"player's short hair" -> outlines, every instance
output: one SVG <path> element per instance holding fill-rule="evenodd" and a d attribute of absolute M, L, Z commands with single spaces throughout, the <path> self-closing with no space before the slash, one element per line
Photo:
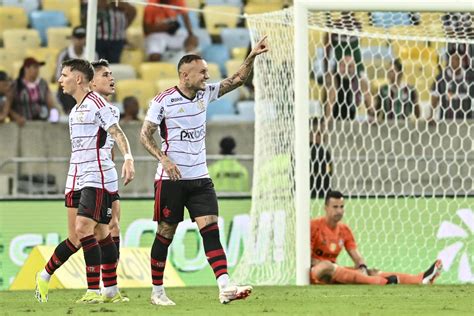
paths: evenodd
<path fill-rule="evenodd" d="M 91 64 L 95 71 L 103 67 L 109 67 L 110 64 L 109 64 L 108 60 L 104 59 L 100 59 L 96 61 L 92 61 Z"/>
<path fill-rule="evenodd" d="M 401 60 L 398 58 L 397 58 L 393 60 L 392 64 L 394 68 L 397 72 L 402 72 L 403 70 L 403 66 Z"/>
<path fill-rule="evenodd" d="M 196 60 L 202 60 L 204 59 L 200 56 L 195 54 L 190 54 L 183 56 L 178 63 L 177 69 L 178 71 L 179 72 L 182 65 L 184 64 L 188 64 Z"/>
<path fill-rule="evenodd" d="M 69 59 L 71 60 L 67 60 L 62 63 L 62 68 L 69 67 L 71 71 L 78 71 L 85 75 L 86 80 L 90 81 L 93 79 L 94 73 L 94 69 L 89 61 L 82 59 Z"/>
<path fill-rule="evenodd" d="M 330 191 L 326 194 L 325 201 L 325 205 L 328 205 L 329 201 L 331 198 L 336 199 L 343 199 L 344 197 L 344 196 L 341 192 L 337 191 Z"/>

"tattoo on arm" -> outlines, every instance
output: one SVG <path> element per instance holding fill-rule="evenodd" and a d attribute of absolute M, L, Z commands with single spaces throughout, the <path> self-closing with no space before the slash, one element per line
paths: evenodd
<path fill-rule="evenodd" d="M 122 155 L 129 154 L 131 154 L 130 146 L 127 138 L 123 131 L 118 124 L 113 124 L 107 131 L 114 139 L 116 142 L 120 151 L 121 151 Z"/>
<path fill-rule="evenodd" d="M 219 97 L 231 91 L 244 84 L 248 78 L 253 68 L 253 64 L 255 57 L 249 55 L 240 67 L 236 73 L 220 82 L 219 93 Z"/>
<path fill-rule="evenodd" d="M 149 153 L 153 156 L 159 160 L 164 156 L 164 155 L 158 146 L 153 136 L 156 131 L 158 127 L 158 125 L 152 122 L 148 121 L 145 120 L 142 127 L 140 134 L 140 140 L 142 144 Z"/>

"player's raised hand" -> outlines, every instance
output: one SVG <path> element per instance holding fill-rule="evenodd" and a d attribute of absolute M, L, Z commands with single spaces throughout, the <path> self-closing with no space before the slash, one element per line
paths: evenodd
<path fill-rule="evenodd" d="M 121 178 L 124 179 L 124 184 L 125 186 L 133 180 L 135 175 L 134 164 L 133 160 L 129 159 L 125 160 L 123 165 L 122 167 L 122 171 Z"/>
<path fill-rule="evenodd" d="M 160 160 L 162 164 L 162 166 L 163 168 L 170 179 L 170 180 L 175 181 L 179 180 L 181 178 L 181 174 L 179 169 L 178 168 L 175 163 L 174 163 L 166 156 L 165 156 Z"/>
<path fill-rule="evenodd" d="M 267 35 L 265 35 L 256 43 L 251 52 L 251 54 L 255 56 L 259 55 L 268 51 L 269 49 L 267 42 Z"/>

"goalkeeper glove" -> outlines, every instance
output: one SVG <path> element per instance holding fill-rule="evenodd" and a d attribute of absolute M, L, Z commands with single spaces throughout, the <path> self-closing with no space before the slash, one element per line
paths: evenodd
<path fill-rule="evenodd" d="M 358 267 L 359 271 L 365 275 L 369 275 L 367 266 L 364 264 L 360 264 Z"/>

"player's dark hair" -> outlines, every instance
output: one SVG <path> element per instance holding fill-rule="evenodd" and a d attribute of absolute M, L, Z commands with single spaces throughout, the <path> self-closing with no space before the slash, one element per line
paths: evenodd
<path fill-rule="evenodd" d="M 94 73 L 94 69 L 89 61 L 81 59 L 69 59 L 71 60 L 67 60 L 62 63 L 62 68 L 67 67 L 69 67 L 71 71 L 78 71 L 84 74 L 87 81 L 91 81 L 93 79 Z"/>
<path fill-rule="evenodd" d="M 401 60 L 398 58 L 396 58 L 393 62 L 393 66 L 396 71 L 398 72 L 402 72 L 403 68 Z"/>
<path fill-rule="evenodd" d="M 200 56 L 195 54 L 190 54 L 183 56 L 178 63 L 177 69 L 179 73 L 179 71 L 180 69 L 183 64 L 188 64 L 196 60 L 202 60 L 204 59 Z"/>
<path fill-rule="evenodd" d="M 339 199 L 337 200 L 344 198 L 344 196 L 341 192 L 337 191 L 329 191 L 326 195 L 325 200 L 325 204 L 328 205 L 329 201 L 331 198 L 335 199 Z"/>
<path fill-rule="evenodd" d="M 99 59 L 99 60 L 91 62 L 91 64 L 95 71 L 103 67 L 109 67 L 109 64 L 108 60 L 104 59 Z"/>

